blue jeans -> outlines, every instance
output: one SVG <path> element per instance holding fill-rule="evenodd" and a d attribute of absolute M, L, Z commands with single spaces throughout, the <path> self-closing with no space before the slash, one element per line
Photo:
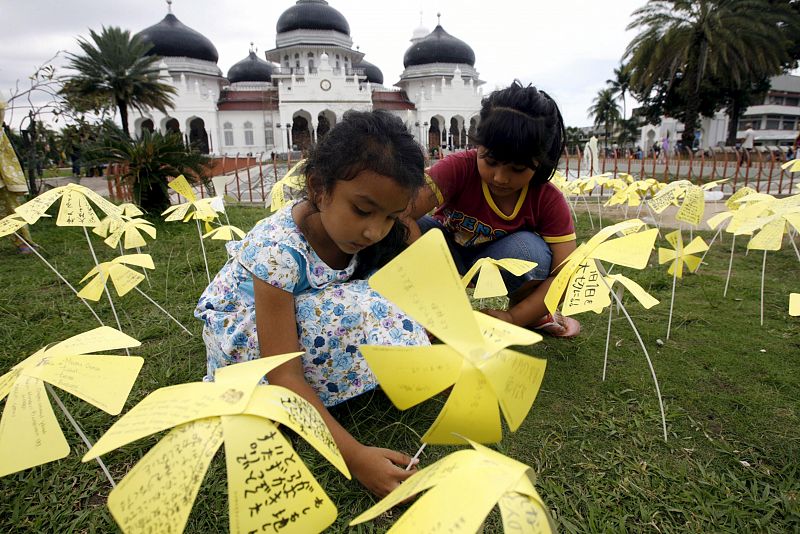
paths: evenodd
<path fill-rule="evenodd" d="M 422 233 L 435 228 L 442 230 L 458 271 L 463 276 L 476 261 L 482 258 L 490 258 L 494 259 L 513 258 L 537 263 L 536 267 L 523 275 L 518 277 L 502 269 L 501 273 L 509 295 L 520 288 L 525 282 L 533 280 L 545 280 L 550 274 L 552 255 L 550 248 L 540 235 L 535 233 L 521 230 L 485 244 L 469 247 L 464 247 L 457 244 L 450 233 L 440 222 L 429 215 L 426 215 L 416 221 Z"/>

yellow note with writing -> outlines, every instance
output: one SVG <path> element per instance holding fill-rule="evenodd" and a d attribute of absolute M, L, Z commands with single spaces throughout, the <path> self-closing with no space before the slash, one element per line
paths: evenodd
<path fill-rule="evenodd" d="M 62 197 L 58 217 L 56 222 L 57 226 L 76 226 L 93 227 L 100 223 L 99 219 L 92 209 L 87 199 L 81 190 L 68 189 Z"/>
<path fill-rule="evenodd" d="M 405 347 L 379 346 L 360 346 L 359 349 L 368 363 L 370 368 L 380 380 L 381 387 L 396 407 L 403 410 L 415 405 L 435 395 L 455 383 L 460 373 L 463 359 L 456 351 L 444 344 L 440 344 L 427 347 L 419 347 L 412 351 Z"/>
<path fill-rule="evenodd" d="M 789 314 L 792 316 L 800 316 L 800 293 L 790 293 L 789 308 Z"/>
<path fill-rule="evenodd" d="M 500 441 L 502 433 L 497 399 L 492 388 L 483 373 L 469 362 L 463 361 L 461 373 L 447 401 L 433 424 L 422 438 L 421 442 L 433 444 L 459 444 L 462 440 L 454 434 L 459 434 L 482 443 L 496 443 Z"/>
<path fill-rule="evenodd" d="M 26 224 L 24 220 L 21 216 L 17 215 L 11 215 L 0 220 L 0 237 L 12 234 L 18 230 Z"/>
<path fill-rule="evenodd" d="M 242 413 L 249 399 L 241 389 L 215 383 L 204 383 L 198 382 L 178 385 L 160 389 L 151 393 L 118 420 L 111 427 L 95 444 L 89 452 L 83 457 L 83 461 L 87 461 L 146 436 L 193 420 L 215 416 Z"/>
<path fill-rule="evenodd" d="M 331 525 L 337 516 L 336 508 L 287 440 L 281 434 L 272 422 L 258 417 L 242 415 L 221 417 L 224 433 L 230 514 L 230 533 L 265 532 L 298 533 L 321 532 Z"/>
<path fill-rule="evenodd" d="M 574 272 L 567 287 L 562 306 L 562 314 L 568 316 L 589 311 L 594 311 L 598 313 L 611 304 L 608 287 L 604 284 L 595 259 L 585 259 Z"/>
<path fill-rule="evenodd" d="M 210 463 L 223 441 L 222 426 L 218 418 L 208 418 L 190 422 L 173 429 L 152 448 L 128 473 L 111 492 L 108 498 L 108 506 L 114 518 L 124 532 L 146 532 L 170 534 L 180 534 L 184 529 L 200 486 Z"/>
<path fill-rule="evenodd" d="M 483 372 L 495 392 L 501 408 L 511 431 L 517 430 L 529 412 L 541 385 L 546 367 L 546 360 L 532 357 L 506 348 L 494 357 L 483 362 L 478 365 L 479 369 Z"/>
<path fill-rule="evenodd" d="M 29 224 L 33 224 L 41 218 L 54 202 L 64 195 L 66 188 L 57 188 L 46 192 L 38 196 L 18 207 L 14 211 L 24 219 Z"/>
<path fill-rule="evenodd" d="M 751 238 L 747 245 L 747 249 L 776 251 L 781 249 L 786 223 L 783 218 L 778 217 L 771 222 L 763 226 L 760 231 Z"/>
<path fill-rule="evenodd" d="M 473 311 L 474 315 L 478 323 L 485 342 L 486 351 L 486 355 L 493 355 L 502 349 L 514 345 L 529 345 L 537 343 L 543 339 L 542 336 L 535 332 L 526 328 L 519 327 L 478 311 Z M 470 359 L 475 363 L 481 362 L 484 358 Z"/>
<path fill-rule="evenodd" d="M 196 201 L 196 196 L 191 186 L 184 176 L 185 175 L 179 175 L 178 177 L 168 183 L 169 187 L 176 191 L 180 195 L 192 202 Z"/>
<path fill-rule="evenodd" d="M 255 391 L 244 413 L 254 415 L 265 418 L 286 426 L 294 431 L 309 443 L 333 465 L 349 479 L 350 475 L 343 458 L 328 428 L 318 411 L 307 401 L 289 389 L 278 386 L 258 386 Z"/>
<path fill-rule="evenodd" d="M 44 380 L 65 391 L 80 398 L 112 415 L 119 415 L 143 364 L 143 358 L 134 356 L 74 355 L 58 357 L 47 358 L 39 365 L 25 370 L 23 374 Z"/>
<path fill-rule="evenodd" d="M 691 186 L 686 192 L 685 197 L 681 206 L 675 216 L 676 220 L 682 221 L 694 226 L 699 225 L 703 217 L 705 205 L 705 199 L 703 189 L 697 186 Z"/>
<path fill-rule="evenodd" d="M 51 406 L 43 382 L 35 378 L 23 376 L 19 376 L 10 391 L 0 422 L 0 477 L 65 457 L 70 451 Z"/>

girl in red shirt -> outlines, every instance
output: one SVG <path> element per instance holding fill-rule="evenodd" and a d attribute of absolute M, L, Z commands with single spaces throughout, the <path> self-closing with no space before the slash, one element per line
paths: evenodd
<path fill-rule="evenodd" d="M 560 191 L 550 182 L 564 148 L 565 133 L 562 115 L 552 97 L 530 85 L 525 87 L 516 80 L 510 87 L 493 92 L 483 99 L 476 134 L 472 140 L 477 145 L 476 149 L 450 155 L 429 169 L 429 179 L 415 200 L 413 215 L 422 233 L 436 227 L 443 231 L 457 266 L 462 275 L 480 258 L 516 258 L 538 263 L 537 267 L 519 278 L 503 270 L 510 301 L 508 310 L 483 310 L 487 313 L 510 323 L 539 330 L 557 337 L 574 337 L 581 329 L 577 320 L 548 312 L 544 303 L 544 297 L 560 265 L 577 246 L 573 223 L 567 203 Z M 423 215 L 435 209 L 433 215 Z"/>

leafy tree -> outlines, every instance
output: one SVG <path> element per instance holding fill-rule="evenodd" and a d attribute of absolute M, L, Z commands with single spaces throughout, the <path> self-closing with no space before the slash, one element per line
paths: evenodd
<path fill-rule="evenodd" d="M 617 142 L 620 147 L 630 146 L 631 147 L 635 146 L 640 136 L 640 123 L 637 117 L 634 116 L 629 119 L 622 119 L 618 122 L 617 135 Z"/>
<path fill-rule="evenodd" d="M 607 80 L 607 83 L 615 96 L 619 95 L 623 108 L 622 118 L 625 119 L 627 117 L 625 97 L 629 92 L 630 88 L 631 76 L 630 70 L 628 66 L 624 64 L 620 64 L 619 68 L 613 69 L 614 78 Z"/>
<path fill-rule="evenodd" d="M 141 138 L 133 139 L 109 121 L 104 138 L 89 150 L 87 159 L 123 164 L 125 171 L 124 177 L 132 184 L 134 201 L 146 212 L 156 215 L 164 211 L 170 204 L 168 193 L 168 180 L 182 174 L 189 180 L 205 181 L 207 177 L 209 158 L 184 144 L 181 135 L 172 133 L 164 134 L 143 130 Z"/>
<path fill-rule="evenodd" d="M 573 147 L 579 145 L 581 140 L 582 134 L 580 128 L 576 127 L 566 127 L 565 131 L 566 135 L 566 144 L 568 148 Z"/>
<path fill-rule="evenodd" d="M 788 49 L 791 43 L 783 27 L 796 27 L 797 16 L 788 6 L 790 2 L 779 3 L 766 0 L 652 0 L 635 11 L 628 29 L 641 30 L 627 48 L 624 56 L 631 70 L 631 90 L 646 104 L 654 101 L 665 111 L 670 111 L 684 123 L 683 146 L 692 146 L 701 109 L 711 113 L 725 103 L 724 91 L 712 89 L 704 92 L 711 80 L 724 81 L 728 87 L 745 87 L 747 81 L 760 76 L 778 74 L 788 58 Z"/>
<path fill-rule="evenodd" d="M 605 140 L 605 147 L 608 148 L 608 141 L 614 126 L 621 118 L 619 105 L 617 104 L 615 96 L 612 90 L 607 88 L 600 90 L 587 111 L 588 114 L 594 118 L 594 123 L 595 127 L 604 124 Z"/>
<path fill-rule="evenodd" d="M 129 136 L 128 109 L 133 108 L 141 112 L 148 108 L 155 108 L 166 114 L 166 109 L 173 107 L 172 97 L 177 94 L 173 86 L 159 81 L 159 57 L 145 55 L 151 46 L 136 36 L 131 37 L 130 32 L 117 27 L 103 27 L 100 34 L 90 29 L 91 41 L 78 37 L 78 43 L 83 55 L 69 54 L 68 68 L 77 73 L 66 79 L 62 92 L 81 106 L 88 108 L 110 102 L 118 108 L 124 133 Z"/>

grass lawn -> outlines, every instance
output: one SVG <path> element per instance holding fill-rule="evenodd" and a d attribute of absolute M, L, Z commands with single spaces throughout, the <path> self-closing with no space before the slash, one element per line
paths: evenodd
<path fill-rule="evenodd" d="M 671 337 L 662 347 L 655 340 L 665 338 L 671 280 L 653 253 L 649 269 L 628 274 L 662 302 L 648 312 L 632 301 L 628 306 L 647 345 L 660 381 L 667 415 L 669 442 L 663 441 L 657 400 L 647 364 L 623 315 L 613 319 L 607 380 L 600 381 L 608 314 L 581 316 L 583 334 L 571 341 L 549 339 L 521 351 L 547 359 L 548 365 L 541 391 L 527 419 L 515 434 L 507 433 L 496 449 L 534 468 L 538 490 L 564 532 L 788 532 L 800 530 L 800 321 L 788 315 L 789 292 L 800 292 L 800 266 L 790 246 L 767 257 L 765 324 L 758 326 L 761 252 L 744 256 L 744 240 L 739 240 L 728 298 L 722 296 L 731 239 L 726 234 L 724 244 L 715 243 L 698 275 L 679 280 Z M 206 369 L 200 323 L 191 316 L 193 308 L 207 280 L 194 225 L 158 223 L 158 240 L 144 250 L 152 255 L 158 268 L 140 287 L 191 329 L 195 335 L 190 338 L 135 291 L 115 301 L 125 332 L 143 343 L 131 353 L 145 357 L 145 364 L 128 401 L 126 410 L 157 388 L 201 379 Z M 104 503 L 111 488 L 96 463 L 80 463 L 85 449 L 59 410 L 55 410 L 72 450 L 67 458 L 0 479 L 0 532 L 112 532 L 118 530 Z M 0 375 L 41 347 L 99 326 L 85 307 L 37 258 L 19 256 L 6 238 L 0 244 Z M 360 441 L 413 453 L 447 397 L 443 394 L 403 413 L 394 408 L 384 395 L 376 391 L 339 406 L 334 412 Z M 391 516 L 350 530 L 346 524 L 375 501 L 354 481 L 348 481 L 301 440 L 293 440 L 297 448 L 339 509 L 339 518 L 330 531 L 383 532 L 393 523 Z M 45 256 L 75 285 L 93 265 L 80 229 L 58 228 L 46 218 L 31 229 Z M 187 533 L 226 532 L 228 528 L 225 466 L 222 452 L 213 460 L 189 520 Z M 59 394 L 93 440 L 97 439 L 116 419 L 63 391 Z M 157 434 L 104 456 L 116 481 L 162 436 Z M 231 208 L 231 223 L 246 229 L 266 214 L 262 209 Z M 226 258 L 221 241 L 206 242 L 212 276 Z M 422 467 L 456 449 L 430 446 L 422 456 Z M 107 325 L 115 325 L 107 302 L 94 306 Z M 495 510 L 486 523 L 486 532 L 501 531 L 499 515 Z M 94 244 L 102 258 L 110 259 L 114 252 L 95 238 Z M 579 220 L 580 240 L 591 237 L 587 219 Z"/>

